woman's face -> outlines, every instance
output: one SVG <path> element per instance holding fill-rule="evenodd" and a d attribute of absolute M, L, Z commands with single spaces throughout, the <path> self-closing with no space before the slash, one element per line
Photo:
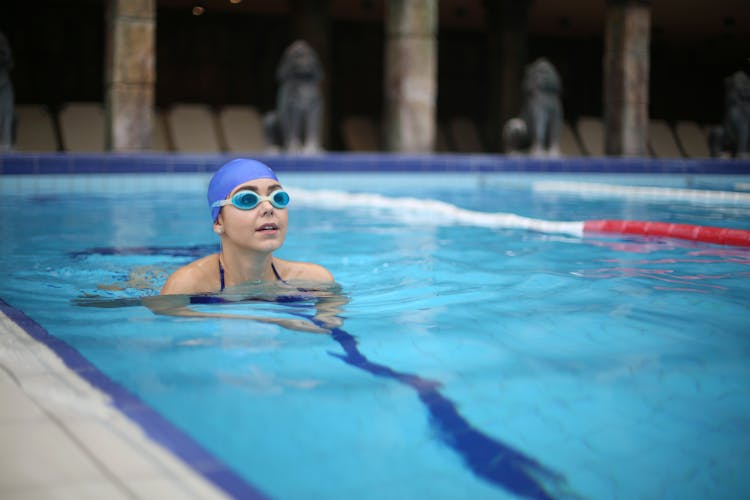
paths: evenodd
<path fill-rule="evenodd" d="M 241 247 L 263 252 L 272 252 L 281 247 L 285 239 L 288 222 L 288 214 L 285 208 L 276 208 L 268 201 L 261 201 L 257 206 L 249 210 L 242 210 L 231 204 L 227 204 L 222 208 L 214 227 L 221 226 L 223 238 Z M 271 192 L 281 189 L 281 185 L 275 179 L 256 179 L 242 184 L 234 188 L 228 198 L 243 190 L 250 190 L 262 196 L 268 196 Z"/>

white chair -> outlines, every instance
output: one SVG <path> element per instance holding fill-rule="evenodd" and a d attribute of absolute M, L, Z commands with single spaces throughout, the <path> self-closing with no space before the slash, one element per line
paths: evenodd
<path fill-rule="evenodd" d="M 374 120 L 368 117 L 362 116 L 351 116 L 346 118 L 342 121 L 341 130 L 343 140 L 345 148 L 349 151 L 361 152 L 376 151 L 380 150 L 379 130 Z"/>
<path fill-rule="evenodd" d="M 16 112 L 18 121 L 15 144 L 15 149 L 19 151 L 30 152 L 54 152 L 59 150 L 58 143 L 55 131 L 54 121 L 52 116 L 44 105 L 32 104 L 16 105 Z"/>
<path fill-rule="evenodd" d="M 710 154 L 707 135 L 696 122 L 690 121 L 678 121 L 675 125 L 675 133 L 684 153 L 689 157 L 694 158 L 709 158 Z"/>
<path fill-rule="evenodd" d="M 483 151 L 482 143 L 480 137 L 477 127 L 468 117 L 456 117 L 449 121 L 449 128 L 453 143 L 457 152 L 464 153 L 474 153 Z"/>
<path fill-rule="evenodd" d="M 261 116 L 254 107 L 237 105 L 223 107 L 219 113 L 219 121 L 226 146 L 228 151 L 234 153 L 263 151 L 266 147 Z"/>
<path fill-rule="evenodd" d="M 167 123 L 173 143 L 175 151 L 182 153 L 216 153 L 221 152 L 215 117 L 208 105 L 180 103 L 175 105 L 166 112 Z"/>
<path fill-rule="evenodd" d="M 63 150 L 77 152 L 103 152 L 105 148 L 104 110 L 102 104 L 97 102 L 71 102 L 63 105 L 59 113 L 60 130 Z"/>
<path fill-rule="evenodd" d="M 441 122 L 439 122 L 436 127 L 435 148 L 434 148 L 436 152 L 449 152 L 451 149 L 449 143 L 445 125 Z"/>
<path fill-rule="evenodd" d="M 563 122 L 560 130 L 559 141 L 560 153 L 565 156 L 579 157 L 583 155 L 582 151 L 574 132 L 570 125 L 566 122 Z"/>
<path fill-rule="evenodd" d="M 604 127 L 602 119 L 597 117 L 584 116 L 579 118 L 576 127 L 583 151 L 589 156 L 605 156 Z"/>
<path fill-rule="evenodd" d="M 165 113 L 159 109 L 155 109 L 153 112 L 153 119 L 152 145 L 151 149 L 154 151 L 166 152 L 172 150 L 167 127 Z"/>
<path fill-rule="evenodd" d="M 649 123 L 648 141 L 652 154 L 657 158 L 681 158 L 682 154 L 677 143 L 670 127 L 666 121 L 658 119 L 652 119 Z"/>

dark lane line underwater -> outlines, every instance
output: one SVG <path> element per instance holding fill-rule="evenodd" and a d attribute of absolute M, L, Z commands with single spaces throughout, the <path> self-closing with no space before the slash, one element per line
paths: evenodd
<path fill-rule="evenodd" d="M 546 468 L 536 460 L 485 434 L 472 426 L 458 411 L 454 403 L 439 392 L 440 382 L 423 378 L 418 375 L 400 372 L 388 367 L 371 361 L 358 350 L 356 337 L 339 328 L 330 329 L 333 339 L 344 349 L 345 355 L 329 352 L 333 356 L 352 366 L 376 376 L 394 380 L 414 389 L 430 415 L 430 422 L 434 426 L 441 441 L 458 453 L 471 471 L 481 478 L 505 490 L 521 497 L 537 499 L 550 499 L 558 497 L 547 491 L 539 479 L 543 478 L 553 483 L 558 492 L 565 491 L 566 480 L 563 476 Z M 308 316 L 300 313 L 323 328 L 324 324 Z"/>

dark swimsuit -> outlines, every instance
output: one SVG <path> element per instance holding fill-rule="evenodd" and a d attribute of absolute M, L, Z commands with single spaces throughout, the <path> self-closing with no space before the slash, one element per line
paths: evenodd
<path fill-rule="evenodd" d="M 272 301 L 282 303 L 296 302 L 308 300 L 316 298 L 309 294 L 309 290 L 297 288 L 301 295 L 282 295 L 278 296 Z M 236 301 L 228 301 L 218 295 L 199 295 L 190 297 L 190 304 L 214 304 L 232 302 Z M 225 290 L 225 271 L 219 258 L 219 274 L 221 287 L 220 292 Z M 280 275 L 272 261 L 271 266 L 277 280 L 285 284 L 287 283 Z M 265 299 L 253 298 L 249 298 L 246 300 L 258 300 L 262 301 Z"/>

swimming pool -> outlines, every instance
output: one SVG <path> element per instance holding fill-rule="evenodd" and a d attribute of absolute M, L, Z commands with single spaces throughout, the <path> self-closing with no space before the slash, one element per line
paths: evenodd
<path fill-rule="evenodd" d="M 234 475 L 228 492 L 260 491 L 272 497 L 383 498 L 614 497 L 737 498 L 750 492 L 748 426 L 750 422 L 749 249 L 661 238 L 569 234 L 499 226 L 473 214 L 507 212 L 534 219 L 573 221 L 594 218 L 655 220 L 750 229 L 750 205 L 741 198 L 697 200 L 676 189 L 742 193 L 747 176 L 651 176 L 460 173 L 315 173 L 279 172 L 292 195 L 289 236 L 280 257 L 319 262 L 333 271 L 348 302 L 338 312 L 344 323 L 330 335 L 307 334 L 249 321 L 156 316 L 138 300 L 155 292 L 169 270 L 216 248 L 203 195 L 208 175 L 86 176 L 3 178 L 1 240 L 3 299 L 79 352 L 103 374 L 166 419 Z M 313 301 L 282 304 L 250 301 L 228 305 L 198 305 L 203 309 L 301 320 L 315 312 Z M 674 190 L 614 195 L 582 189 L 578 182 L 655 187 Z M 470 217 L 453 217 L 430 202 L 436 201 L 466 210 Z M 425 200 L 420 211 L 409 199 Z"/>

